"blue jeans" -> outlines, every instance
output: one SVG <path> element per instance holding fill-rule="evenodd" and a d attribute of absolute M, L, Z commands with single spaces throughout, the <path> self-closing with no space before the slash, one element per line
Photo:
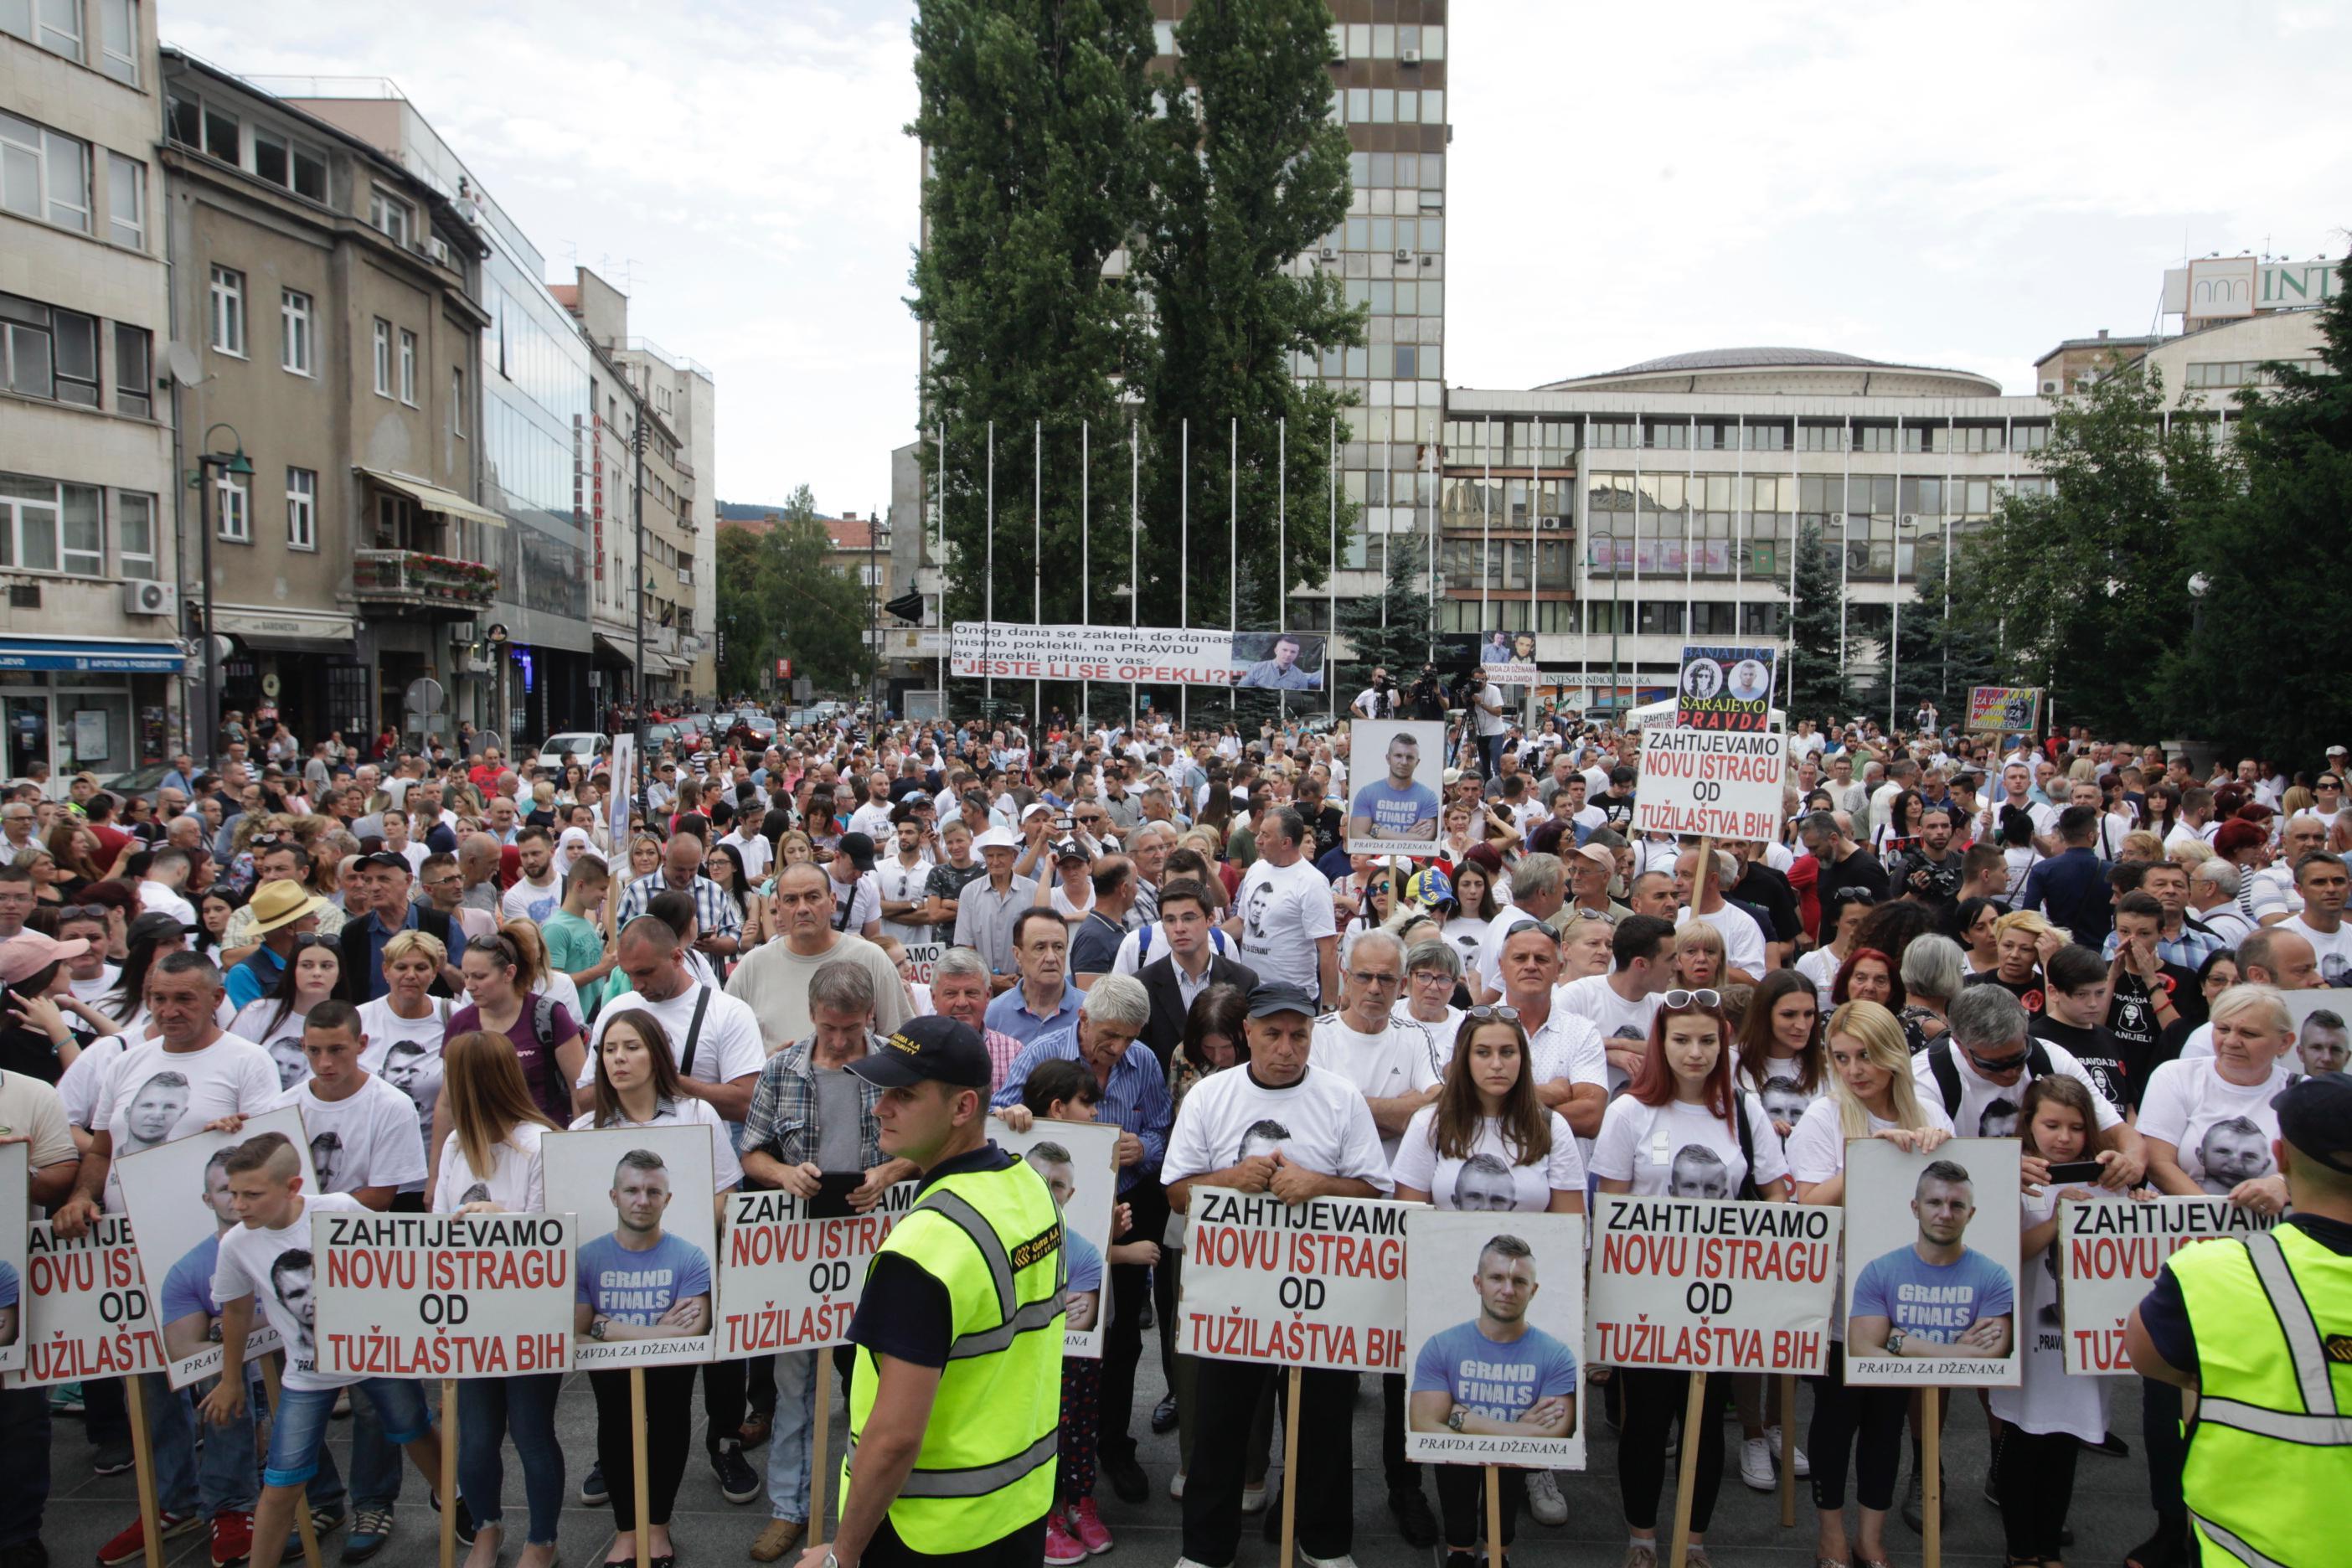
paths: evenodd
<path fill-rule="evenodd" d="M 461 1494 L 478 1527 L 502 1523 L 503 1441 L 511 1436 L 523 1470 L 528 1518 L 527 1544 L 553 1545 L 563 1498 L 564 1459 L 554 1432 L 553 1415 L 563 1375 L 552 1373 L 464 1380 L 458 1385 L 458 1472 Z"/>
<path fill-rule="evenodd" d="M 217 1382 L 212 1378 L 184 1391 L 172 1391 L 163 1373 L 144 1373 L 142 1384 L 159 1509 L 179 1516 L 200 1511 L 207 1517 L 225 1511 L 252 1511 L 257 1496 L 254 1411 L 263 1399 L 257 1387 L 249 1389 L 243 1414 L 225 1426 L 206 1426 L 199 1451 L 195 1405 Z"/>
<path fill-rule="evenodd" d="M 0 1455 L 7 1455 L 8 1484 L 0 1487 L 0 1550 L 40 1539 L 46 1500 L 50 1491 L 50 1457 L 51 1424 L 48 1387 L 0 1387 Z"/>
<path fill-rule="evenodd" d="M 352 1475 L 347 1488 L 330 1450 L 320 1449 L 317 1476 L 308 1491 L 312 1508 L 340 1508 L 348 1500 L 354 1507 L 393 1510 L 401 1494 L 405 1470 L 399 1447 L 388 1439 L 373 1402 L 355 1397 L 351 1410 Z M 432 1413 L 432 1401 L 426 1400 L 428 1421 Z"/>
<path fill-rule="evenodd" d="M 772 1518 L 804 1523 L 808 1518 L 811 1492 L 810 1463 L 815 1387 L 821 1362 L 830 1358 L 825 1351 L 778 1352 L 773 1358 L 776 1399 L 767 1465 L 767 1483 Z"/>
<path fill-rule="evenodd" d="M 289 1487 L 306 1484 L 318 1470 L 327 1428 L 341 1390 L 331 1386 L 324 1389 L 284 1389 L 273 1421 L 262 1480 L 268 1487 Z M 431 1424 L 418 1383 L 383 1378 L 367 1378 L 351 1386 L 355 1412 L 362 1405 L 373 1406 L 382 1418 L 389 1442 L 402 1444 L 416 1440 L 431 1431 Z"/>

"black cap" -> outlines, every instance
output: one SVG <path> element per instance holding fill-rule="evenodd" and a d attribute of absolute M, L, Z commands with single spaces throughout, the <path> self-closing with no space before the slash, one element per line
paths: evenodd
<path fill-rule="evenodd" d="M 992 1085 L 993 1069 L 982 1035 L 968 1025 L 937 1015 L 911 1018 L 867 1055 L 850 1064 L 848 1070 L 882 1088 L 903 1087 L 926 1079 L 986 1091 Z"/>
<path fill-rule="evenodd" d="M 397 871 L 404 876 L 414 876 L 414 868 L 406 857 L 397 852 L 385 850 L 373 853 L 361 858 L 358 865 Z"/>
<path fill-rule="evenodd" d="M 2352 1174 L 2352 1075 L 2336 1072 L 2305 1076 L 2272 1100 L 2272 1107 L 2277 1111 L 2281 1138 L 2297 1151 L 2342 1173 Z"/>
<path fill-rule="evenodd" d="M 875 846 L 870 837 L 862 832 L 843 833 L 838 841 L 837 850 L 849 856 L 860 871 L 873 870 L 876 864 Z"/>
<path fill-rule="evenodd" d="M 1286 1011 L 1300 1013 L 1311 1019 L 1318 1013 L 1316 998 L 1303 988 L 1278 982 L 1261 982 L 1250 991 L 1246 1016 L 1255 1018 Z"/>
<path fill-rule="evenodd" d="M 1089 858 L 1085 850 L 1073 839 L 1066 839 L 1058 842 L 1055 847 L 1056 864 L 1075 859 L 1081 863 L 1087 863 Z"/>

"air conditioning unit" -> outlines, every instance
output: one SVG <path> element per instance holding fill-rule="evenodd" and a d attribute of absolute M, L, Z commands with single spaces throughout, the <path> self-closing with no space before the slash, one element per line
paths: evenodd
<path fill-rule="evenodd" d="M 175 584 L 146 579 L 131 579 L 121 584 L 124 614 L 149 616 L 176 616 L 179 609 L 179 590 Z"/>
<path fill-rule="evenodd" d="M 1561 517 L 1554 515 L 1545 515 L 1538 518 L 1538 528 L 1542 531 L 1556 531 L 1564 527 L 1564 521 Z"/>
<path fill-rule="evenodd" d="M 1828 521 L 1831 526 L 1843 526 L 1845 521 L 1845 514 L 1842 512 L 1833 512 L 1829 514 Z"/>
<path fill-rule="evenodd" d="M 1393 259 L 1398 262 L 1409 262 L 1412 259 L 1413 252 L 1408 248 L 1400 247 L 1393 251 Z"/>
<path fill-rule="evenodd" d="M 446 241 L 436 236 L 429 238 L 427 244 L 428 253 L 433 260 L 445 267 L 452 265 L 449 249 Z"/>
<path fill-rule="evenodd" d="M 1419 258 L 1419 262 L 1422 267 L 1426 268 L 1433 266 L 1437 258 L 1433 254 L 1423 254 Z"/>
<path fill-rule="evenodd" d="M 1319 248 L 1319 259 L 1326 261 L 1331 261 L 1338 258 L 1338 252 L 1336 247 L 1327 246 Z"/>
<path fill-rule="evenodd" d="M 1408 47 L 1400 50 L 1398 58 L 1401 65 L 1407 66 L 1419 66 L 1422 62 L 1422 52 L 1419 48 Z"/>
<path fill-rule="evenodd" d="M 2055 395 L 2059 389 L 2059 384 L 2053 380 L 2042 382 L 2041 391 L 2043 395 Z"/>
<path fill-rule="evenodd" d="M 1902 514 L 1900 520 L 1901 525 L 1907 528 L 1916 527 L 1919 520 L 1915 514 Z"/>

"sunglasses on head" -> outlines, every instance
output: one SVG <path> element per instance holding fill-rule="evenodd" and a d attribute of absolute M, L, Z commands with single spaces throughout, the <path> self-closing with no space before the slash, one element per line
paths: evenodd
<path fill-rule="evenodd" d="M 60 908 L 57 913 L 57 919 L 60 923 L 78 919 L 92 919 L 103 921 L 109 918 L 110 909 L 105 905 L 82 905 L 69 904 Z"/>
<path fill-rule="evenodd" d="M 1520 1016 L 1517 1010 L 1509 1005 L 1497 1004 L 1475 1005 L 1465 1010 L 1465 1016 L 1473 1020 L 1482 1022 L 1491 1020 L 1496 1020 L 1517 1023 Z"/>
<path fill-rule="evenodd" d="M 1695 1005 L 1709 1009 L 1719 1009 L 1722 1005 L 1721 994 L 1711 988 L 1690 990 L 1676 988 L 1664 993 L 1662 999 L 1663 1006 L 1668 1010 L 1680 1011 Z"/>

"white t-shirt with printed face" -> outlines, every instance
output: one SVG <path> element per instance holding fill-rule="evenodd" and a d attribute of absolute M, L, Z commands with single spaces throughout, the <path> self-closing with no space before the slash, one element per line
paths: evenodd
<path fill-rule="evenodd" d="M 1630 1182 L 1633 1194 L 1727 1200 L 1738 1198 L 1748 1164 L 1735 1130 L 1706 1106 L 1675 1101 L 1653 1108 L 1627 1095 L 1611 1102 L 1592 1154 L 1591 1170 L 1597 1176 Z M 1790 1173 L 1780 1140 L 1753 1096 L 1738 1097 L 1748 1122 L 1759 1186 L 1767 1186 Z"/>
<path fill-rule="evenodd" d="M 302 1044 L 305 1019 L 275 998 L 264 996 L 240 1009 L 228 1026 L 228 1032 L 256 1042 L 271 1058 L 281 1089 L 290 1089 L 308 1079 L 310 1069 Z"/>
<path fill-rule="evenodd" d="M 289 1389 L 315 1391 L 360 1382 L 360 1377 L 320 1373 L 317 1366 L 315 1331 L 317 1277 L 312 1253 L 312 1213 L 361 1211 L 364 1206 L 348 1194 L 305 1193 L 301 1211 L 289 1226 L 275 1230 L 236 1224 L 220 1236 L 211 1287 L 215 1301 L 225 1304 L 249 1295 L 264 1320 L 279 1334 L 284 1351 L 283 1385 Z M 278 1268 L 278 1259 L 289 1256 L 289 1268 Z"/>
<path fill-rule="evenodd" d="M 2222 1077 L 2215 1058 L 2180 1059 L 2158 1066 L 2144 1090 L 2137 1124 L 2141 1135 L 2174 1144 L 2180 1171 L 2210 1194 L 2224 1196 L 2242 1182 L 2277 1173 L 2272 1142 L 2281 1136 L 2276 1113 L 2270 1101 L 2288 1086 L 2293 1055 L 2275 1061 L 2269 1078 L 2254 1087 L 2234 1085 Z"/>
<path fill-rule="evenodd" d="M 1335 1072 L 1353 1084 L 1366 1100 L 1391 1099 L 1421 1092 L 1434 1086 L 1439 1079 L 1431 1072 L 1429 1037 L 1417 1023 L 1391 1021 L 1389 1026 L 1378 1035 L 1366 1034 L 1349 1026 L 1339 1013 L 1324 1015 L 1316 1021 L 1311 1039 L 1310 1064 Z M 1384 1155 L 1393 1163 L 1399 1139 L 1383 1135 L 1381 1140 Z"/>
<path fill-rule="evenodd" d="M 486 1172 L 474 1170 L 466 1158 L 461 1141 L 453 1131 L 440 1151 L 434 1202 L 434 1213 L 454 1213 L 471 1203 L 488 1201 L 500 1212 L 534 1214 L 545 1211 L 541 1142 L 546 1129 L 535 1122 L 517 1123 L 506 1139 L 495 1147 L 492 1168 Z"/>
<path fill-rule="evenodd" d="M 2340 921 L 2335 932 L 2323 932 L 2308 924 L 2305 914 L 2297 913 L 2283 923 L 2283 928 L 2305 938 L 2314 948 L 2322 984 L 2329 987 L 2352 987 L 2352 921 Z"/>
<path fill-rule="evenodd" d="M 1260 1083 L 1246 1066 L 1209 1076 L 1187 1092 L 1170 1133 L 1162 1174 L 1167 1184 L 1228 1168 L 1247 1157 L 1282 1151 L 1289 1162 L 1325 1175 L 1367 1181 L 1385 1194 L 1391 1189 L 1388 1161 L 1363 1096 L 1347 1078 L 1310 1064 L 1297 1083 L 1276 1089 Z"/>
<path fill-rule="evenodd" d="M 361 1055 L 361 1065 L 374 1077 L 403 1094 L 412 1104 L 420 1155 L 429 1168 L 431 1126 L 443 1077 L 443 1054 L 447 1021 L 457 1007 L 448 998 L 428 997 L 429 1010 L 423 1018 L 404 1018 L 394 1013 L 389 995 L 360 1006 L 361 1027 L 367 1043 Z M 403 1191 L 423 1191 L 422 1178 Z"/>
<path fill-rule="evenodd" d="M 2021 1385 L 1988 1390 L 1992 1414 L 2033 1434 L 2064 1433 L 2094 1445 L 2106 1436 L 2110 1379 L 2066 1373 L 2056 1268 L 2063 1239 L 2054 1237 L 2051 1246 L 2021 1266 L 2014 1321 L 2018 1342 L 2026 1358 Z M 2021 1227 L 2029 1229 L 2048 1220 L 2064 1188 L 2055 1183 L 2021 1195 Z M 2127 1202 L 2126 1195 L 2092 1185 L 2097 1202 Z"/>
<path fill-rule="evenodd" d="M 254 1116 L 268 1109 L 280 1093 L 278 1074 L 267 1053 L 252 1041 L 225 1034 L 198 1052 L 170 1053 L 160 1037 L 128 1047 L 109 1069 L 93 1110 L 92 1131 L 102 1128 L 110 1135 L 113 1161 L 106 1184 L 105 1206 L 108 1213 L 123 1213 L 118 1175 L 121 1157 L 199 1131 L 210 1121 L 227 1115 Z"/>
<path fill-rule="evenodd" d="M 1961 1089 L 1961 1102 L 1950 1119 L 1959 1138 L 2014 1136 L 2020 1131 L 2020 1110 L 2029 1078 L 2021 1071 L 2016 1083 L 2005 1086 L 1992 1083 L 1977 1073 L 1955 1041 L 1950 1054 Z M 2118 1124 L 2123 1119 L 2077 1058 L 2060 1045 L 2037 1041 L 2034 1045 L 2046 1053 L 2053 1071 L 2078 1079 L 2090 1091 L 2102 1131 Z M 1916 1091 L 1923 1105 L 1931 1102 L 1940 1110 L 1944 1104 L 1942 1093 L 1934 1078 L 1931 1051 L 1923 1051 L 1912 1058 Z"/>
<path fill-rule="evenodd" d="M 363 1187 L 388 1186 L 399 1190 L 421 1190 L 426 1171 L 422 1144 L 415 1132 L 415 1110 L 406 1094 L 371 1073 L 356 1092 L 339 1101 L 321 1100 L 315 1093 L 315 1080 L 307 1080 L 281 1092 L 272 1109 L 299 1108 L 320 1193 L 352 1194 Z"/>
<path fill-rule="evenodd" d="M 1438 1156 L 1435 1146 L 1438 1107 L 1431 1104 L 1413 1114 L 1392 1158 L 1392 1174 L 1397 1185 L 1428 1192 L 1433 1207 L 1447 1210 L 1544 1212 L 1555 1191 L 1583 1194 L 1587 1176 L 1577 1142 L 1565 1119 L 1556 1111 L 1547 1112 L 1551 1144 L 1547 1155 L 1524 1163 L 1503 1137 L 1500 1121 L 1492 1118 L 1482 1121 L 1469 1157 Z"/>
<path fill-rule="evenodd" d="M 1241 959 L 1264 982 L 1293 984 L 1313 995 L 1320 992 L 1318 941 L 1338 934 L 1329 883 L 1306 858 L 1279 868 L 1262 858 L 1249 868 L 1232 907 L 1242 922 Z"/>
<path fill-rule="evenodd" d="M 1662 1004 L 1663 993 L 1652 993 L 1628 1003 L 1611 987 L 1607 975 L 1590 975 L 1562 984 L 1554 990 L 1554 1008 L 1588 1020 L 1601 1033 L 1604 1050 L 1612 1047 L 1645 1047 L 1655 1014 Z M 1606 1066 L 1607 1086 L 1612 1095 L 1620 1092 L 1630 1079 L 1612 1064 Z"/>
<path fill-rule="evenodd" d="M 716 989 L 690 984 L 663 1002 L 650 1002 L 640 994 L 627 993 L 610 998 L 598 1017 L 576 1085 L 583 1087 L 593 1085 L 599 1045 L 612 1019 L 634 1010 L 649 1012 L 667 1031 L 672 1054 L 683 1076 L 705 1084 L 723 1084 L 760 1071 L 766 1058 L 757 1016 L 747 1004 Z M 690 1069 L 686 1067 L 685 1058 L 698 997 L 709 997 Z"/>

